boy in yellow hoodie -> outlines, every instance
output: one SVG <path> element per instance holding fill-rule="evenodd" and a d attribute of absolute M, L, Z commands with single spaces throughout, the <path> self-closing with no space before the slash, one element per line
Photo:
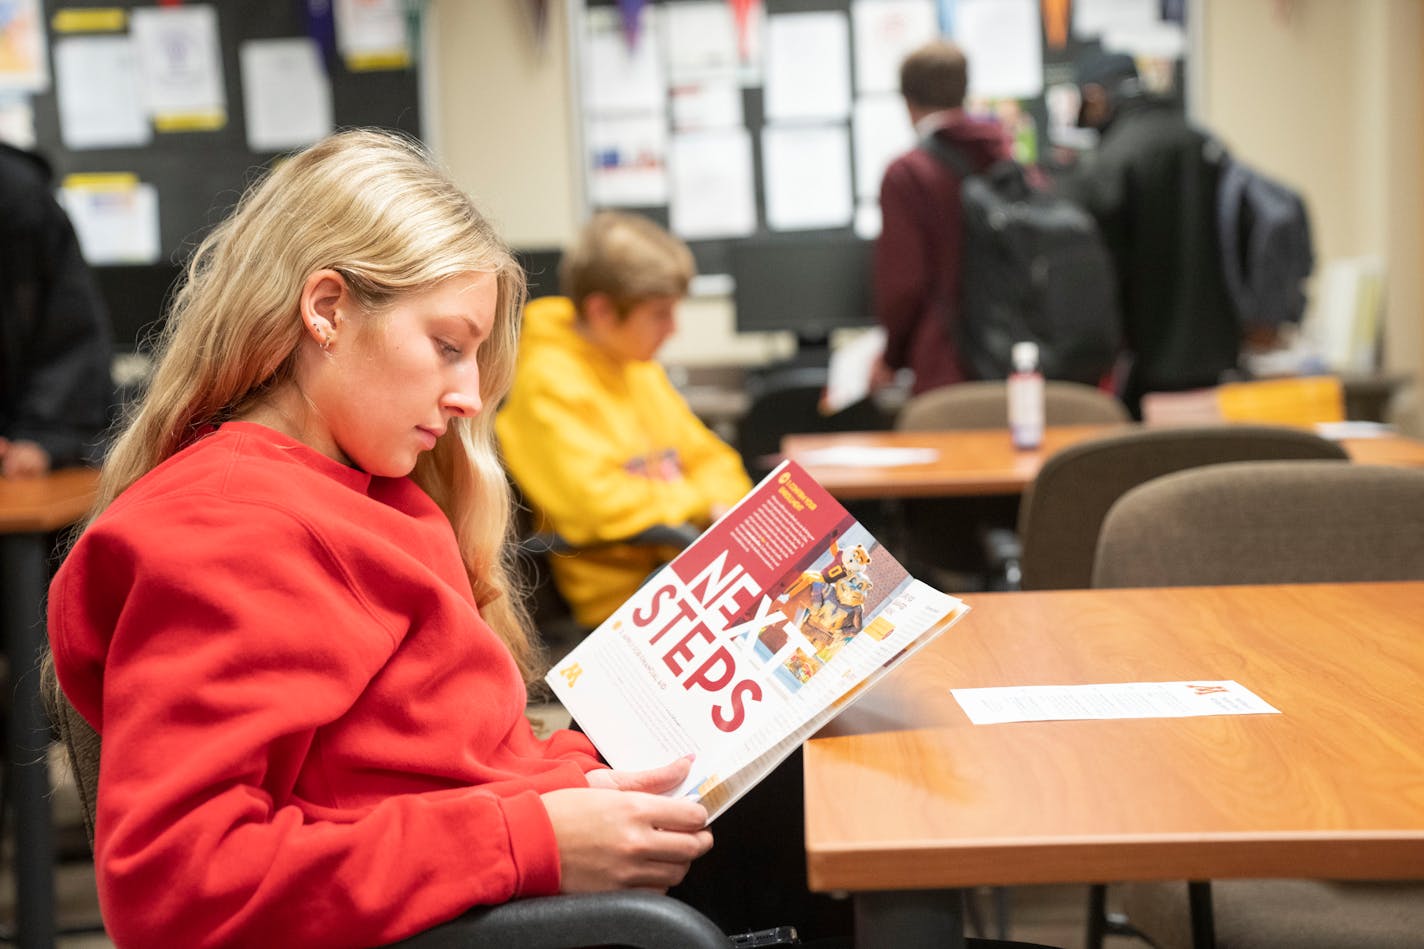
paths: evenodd
<path fill-rule="evenodd" d="M 593 217 L 565 253 L 558 273 L 564 296 L 535 299 L 526 306 L 514 385 L 496 421 L 497 432 L 508 469 L 536 513 L 536 522 L 578 547 L 600 546 L 551 559 L 555 583 L 581 625 L 593 627 L 608 617 L 674 549 L 612 543 L 659 524 L 705 526 L 752 487 L 738 455 L 696 418 L 653 357 L 675 329 L 675 307 L 685 295 L 696 268 L 687 245 L 644 217 L 607 211 Z"/>

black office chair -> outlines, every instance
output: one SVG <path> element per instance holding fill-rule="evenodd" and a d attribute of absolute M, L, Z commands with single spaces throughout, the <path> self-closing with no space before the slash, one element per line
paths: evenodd
<path fill-rule="evenodd" d="M 826 414 L 821 411 L 821 398 L 827 383 L 826 368 L 804 366 L 773 370 L 747 378 L 748 409 L 737 425 L 737 448 L 754 482 L 764 476 L 778 463 L 782 440 L 787 434 L 887 430 L 894 419 L 872 399 L 866 398 L 836 413 Z"/>

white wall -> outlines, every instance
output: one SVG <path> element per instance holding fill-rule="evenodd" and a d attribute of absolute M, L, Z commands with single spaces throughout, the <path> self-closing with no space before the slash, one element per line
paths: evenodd
<path fill-rule="evenodd" d="M 1424 367 L 1424 187 L 1424 83 L 1418 53 L 1424 46 L 1424 0 L 1198 0 L 1194 9 L 1204 17 L 1194 112 L 1246 158 L 1302 189 L 1311 208 L 1320 260 L 1378 253 L 1388 266 L 1387 367 L 1419 375 Z M 428 123 L 435 146 L 460 182 L 479 198 L 511 243 L 526 247 L 562 246 L 575 232 L 579 219 L 578 162 L 574 153 L 567 48 L 567 0 L 550 0 L 551 21 L 545 50 L 536 50 L 521 0 L 430 0 L 425 67 L 436 80 Z M 679 332 L 665 352 L 669 362 L 760 362 L 783 347 L 784 341 L 733 337 L 726 300 L 701 300 L 684 307 Z"/>

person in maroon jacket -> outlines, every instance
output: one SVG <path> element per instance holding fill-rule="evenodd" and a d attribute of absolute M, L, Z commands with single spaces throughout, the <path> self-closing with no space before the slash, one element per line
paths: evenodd
<path fill-rule="evenodd" d="M 967 373 L 959 358 L 951 327 L 957 318 L 962 234 L 958 175 L 921 146 L 897 158 L 885 172 L 880 193 L 882 228 L 874 253 L 874 305 L 877 321 L 886 329 L 887 345 L 871 381 L 876 387 L 888 383 L 898 369 L 914 370 L 913 394 L 965 380 Z M 910 54 L 900 68 L 900 90 L 919 137 L 935 136 L 960 151 L 977 170 L 1010 156 L 1010 145 L 998 122 L 970 116 L 962 108 L 968 81 L 968 66 L 962 50 L 948 41 L 934 41 Z"/>
<path fill-rule="evenodd" d="M 659 796 L 686 777 L 687 759 L 637 773 L 609 771 L 584 735 L 562 730 L 541 741 L 525 719 L 526 681 L 536 673 L 538 651 L 508 571 L 511 495 L 496 453 L 492 410 L 511 385 L 524 287 L 523 271 L 468 198 L 411 142 L 390 134 L 356 129 L 333 136 L 282 162 L 197 249 L 167 317 L 153 375 L 141 404 L 106 456 L 95 514 L 51 584 L 48 626 L 56 675 L 66 697 L 103 740 L 95 825 L 95 863 L 105 927 L 118 946 L 350 947 L 395 942 L 479 906 L 537 894 L 673 886 L 712 843 L 701 804 Z"/>

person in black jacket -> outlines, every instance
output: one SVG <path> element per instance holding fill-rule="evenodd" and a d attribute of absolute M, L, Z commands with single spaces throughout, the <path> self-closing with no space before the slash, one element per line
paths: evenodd
<path fill-rule="evenodd" d="M 111 332 L 107 311 L 83 258 L 72 225 L 50 191 L 50 169 L 40 157 L 0 144 L 0 475 L 7 477 L 39 476 L 55 467 L 95 461 L 114 397 L 110 372 Z"/>
<path fill-rule="evenodd" d="M 1060 184 L 1064 192 L 1087 208 L 1097 219 L 1116 263 L 1125 339 L 1133 361 L 1122 394 L 1135 415 L 1139 413 L 1142 394 L 1154 391 L 1176 391 L 1213 386 L 1237 368 L 1242 332 L 1221 271 L 1216 202 L 1224 152 L 1210 135 L 1190 125 L 1174 102 L 1144 92 L 1131 56 L 1103 53 L 1079 64 L 1077 77 L 1083 102 L 1078 123 L 1101 131 L 1100 147 Z"/>

